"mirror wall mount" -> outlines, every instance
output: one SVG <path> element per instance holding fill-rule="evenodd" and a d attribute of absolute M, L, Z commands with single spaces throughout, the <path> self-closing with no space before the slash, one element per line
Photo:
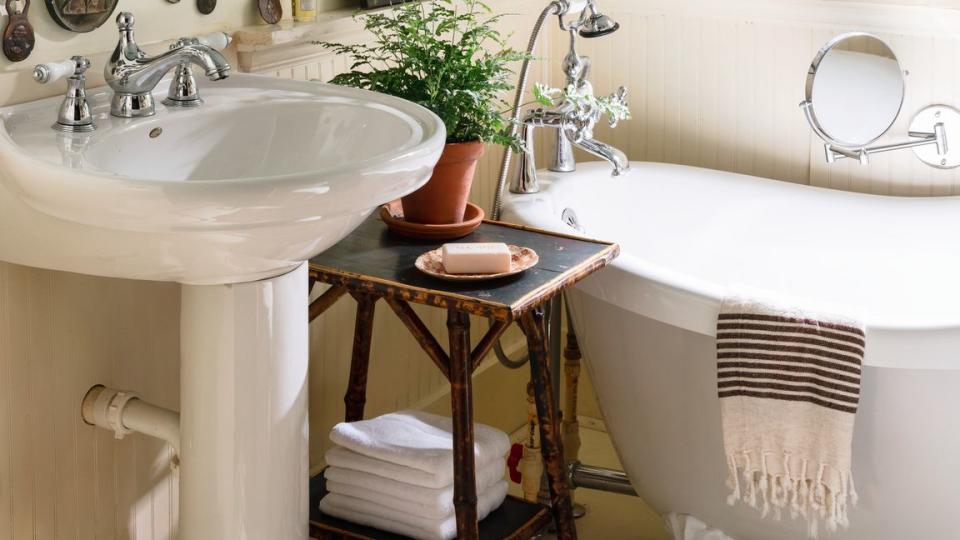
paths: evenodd
<path fill-rule="evenodd" d="M 917 145 L 913 147 L 915 156 L 926 164 L 936 168 L 947 169 L 960 167 L 960 111 L 953 107 L 946 105 L 933 105 L 925 108 L 914 116 L 909 129 L 909 135 L 913 137 L 927 133 L 932 129 L 942 144 L 932 145 Z M 951 147 L 949 141 L 955 142 Z"/>
<path fill-rule="evenodd" d="M 835 142 L 821 130 L 811 112 L 811 105 L 809 101 L 804 101 L 800 105 L 810 126 L 816 135 L 825 141 L 824 147 L 826 162 L 831 163 L 844 158 L 856 159 L 863 165 L 869 164 L 869 155 L 904 149 L 913 149 L 917 157 L 929 165 L 940 168 L 951 168 L 960 166 L 960 151 L 951 152 L 948 144 L 947 125 L 951 126 L 951 131 L 956 130 L 960 131 L 960 111 L 952 107 L 944 105 L 932 105 L 922 110 L 915 116 L 908 134 L 911 140 L 891 144 L 856 147 L 851 147 Z M 931 151 L 919 151 L 923 147 L 927 147 Z"/>

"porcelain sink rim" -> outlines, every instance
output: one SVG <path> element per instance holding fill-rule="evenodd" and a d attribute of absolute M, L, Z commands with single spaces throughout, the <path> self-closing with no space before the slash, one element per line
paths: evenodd
<path fill-rule="evenodd" d="M 187 186 L 201 187 L 258 184 L 278 184 L 314 181 L 321 176 L 333 176 L 353 170 L 360 174 L 368 168 L 378 168 L 390 163 L 430 154 L 438 143 L 441 147 L 446 141 L 446 131 L 442 120 L 431 111 L 420 105 L 394 96 L 362 89 L 309 81 L 318 91 L 307 93 L 302 86 L 306 81 L 295 81 L 253 74 L 235 74 L 221 82 L 201 84 L 201 90 L 216 95 L 218 83 L 225 88 L 256 89 L 252 86 L 238 86 L 237 81 L 269 81 L 273 87 L 264 87 L 263 91 L 290 91 L 302 94 L 306 102 L 312 97 L 321 99 L 338 98 L 356 102 L 351 106 L 364 107 L 363 98 L 388 110 L 391 115 L 398 111 L 406 121 L 414 121 L 423 130 L 420 139 L 411 146 L 331 167 L 300 172 L 233 178 L 195 178 L 176 180 L 139 177 L 116 173 L 97 167 L 93 170 L 77 170 L 58 164 L 24 148 L 13 139 L 8 124 L 11 116 L 28 112 L 49 110 L 51 118 L 63 97 L 57 96 L 7 106 L 0 108 L 0 157 L 8 153 L 19 159 L 26 159 L 41 167 L 67 170 L 70 174 L 92 182 L 121 183 L 161 187 L 176 186 L 180 189 L 191 189 Z M 128 120 L 109 117 L 110 122 L 123 122 L 133 127 L 137 122 L 151 122 L 181 114 L 204 115 L 204 108 L 190 109 L 177 109 L 159 105 L 155 116 Z M 112 91 L 106 85 L 87 90 L 87 99 L 97 103 L 98 113 L 109 100 Z M 154 93 L 160 99 L 166 91 L 170 77 L 159 83 Z M 80 141 L 90 134 L 59 134 Z M 214 114 L 227 114 L 222 108 L 214 108 Z M 298 83 L 296 89 L 283 89 L 291 83 Z M 103 114 L 98 114 L 96 120 L 103 120 Z"/>
<path fill-rule="evenodd" d="M 295 80 L 243 74 L 218 83 L 199 83 L 207 104 L 226 103 L 226 108 L 208 118 L 176 124 L 179 117 L 161 109 L 169 118 L 151 124 L 149 119 L 123 121 L 137 137 L 121 144 L 108 133 L 104 139 L 63 139 L 51 128 L 61 96 L 4 108 L 0 129 L 0 235 L 0 260 L 37 268 L 106 277 L 210 285 L 251 282 L 281 275 L 340 240 L 380 205 L 412 192 L 427 182 L 444 148 L 446 131 L 440 118 L 418 105 L 380 94 Z M 122 130 L 101 109 L 107 89 L 95 89 L 91 93 L 102 129 Z M 277 114 L 261 109 L 249 118 L 222 117 L 249 104 L 278 102 Z M 146 135 L 153 127 L 162 127 L 174 138 L 153 146 Z M 316 97 L 318 105 L 301 118 L 298 101 Z M 215 166 L 240 158 L 232 169 L 203 168 L 206 159 Z M 189 144 L 193 133 L 208 137 L 203 146 Z M 139 156 L 147 156 L 150 169 L 138 169 Z M 95 170 L 93 166 L 133 175 L 127 176 Z M 167 91 L 161 82 L 154 96 Z M 299 147 L 287 144 L 308 137 Z M 90 172 L 82 157 L 89 156 Z"/>

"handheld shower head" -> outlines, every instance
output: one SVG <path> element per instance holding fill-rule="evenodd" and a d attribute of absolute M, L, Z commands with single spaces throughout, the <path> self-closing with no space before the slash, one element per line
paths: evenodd
<path fill-rule="evenodd" d="M 601 13 L 597 10 L 595 2 L 591 1 L 588 7 L 584 12 L 579 29 L 579 35 L 584 38 L 595 38 L 605 36 L 613 33 L 620 29 L 620 25 L 608 16 Z M 589 10 L 589 15 L 586 14 Z"/>

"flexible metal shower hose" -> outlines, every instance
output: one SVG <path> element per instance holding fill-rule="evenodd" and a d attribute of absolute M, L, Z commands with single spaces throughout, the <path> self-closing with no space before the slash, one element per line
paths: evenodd
<path fill-rule="evenodd" d="M 543 25 L 549 15 L 559 15 L 564 9 L 564 5 L 558 0 L 553 0 L 542 12 L 537 20 L 530 38 L 526 52 L 527 57 L 523 62 L 519 77 L 511 119 L 511 137 L 515 137 L 519 134 L 521 110 L 528 82 L 530 64 L 532 60 L 530 57 L 536 48 Z M 512 148 L 506 147 L 502 162 L 493 204 L 492 215 L 493 220 L 500 220 L 502 207 L 502 196 L 506 183 L 513 154 Z"/>
<path fill-rule="evenodd" d="M 526 52 L 527 57 L 521 67 L 511 119 L 511 137 L 516 137 L 519 133 L 520 128 L 519 124 L 522 105 L 528 82 L 531 57 L 536 48 L 543 25 L 547 18 L 552 15 L 560 15 L 564 10 L 564 5 L 558 0 L 554 0 L 540 14 L 534 26 Z M 506 147 L 502 161 L 492 209 L 492 219 L 497 220 L 501 219 L 503 193 L 509 173 L 513 152 L 512 148 Z M 517 369 L 525 365 L 529 360 L 529 353 L 518 360 L 513 360 L 504 352 L 499 338 L 494 347 L 494 351 L 500 363 L 511 369 Z"/>

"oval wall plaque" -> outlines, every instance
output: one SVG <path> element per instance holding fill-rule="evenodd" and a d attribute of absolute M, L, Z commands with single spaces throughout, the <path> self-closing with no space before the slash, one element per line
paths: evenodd
<path fill-rule="evenodd" d="M 89 32 L 99 27 L 110 18 L 117 5 L 118 0 L 46 0 L 46 5 L 51 16 L 58 25 L 70 31 L 82 33 Z"/>

